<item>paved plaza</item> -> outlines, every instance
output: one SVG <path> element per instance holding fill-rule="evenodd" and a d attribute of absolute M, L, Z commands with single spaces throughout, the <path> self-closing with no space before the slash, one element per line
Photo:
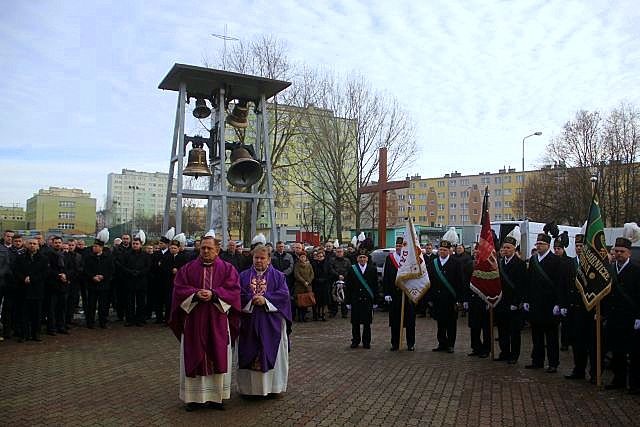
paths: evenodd
<path fill-rule="evenodd" d="M 70 336 L 44 337 L 43 343 L 7 341 L 0 343 L 0 425 L 96 425 L 113 426 L 146 425 L 339 426 L 346 425 L 510 425 L 638 425 L 640 421 L 640 398 L 617 391 L 600 391 L 586 381 L 570 382 L 561 376 L 572 367 L 569 352 L 562 352 L 560 372 L 556 374 L 524 370 L 529 357 L 523 357 L 516 366 L 466 356 L 469 350 L 466 319 L 459 319 L 458 341 L 455 354 L 432 353 L 435 342 L 435 322 L 430 319 L 417 319 L 417 343 L 415 352 L 390 352 L 386 313 L 377 313 L 374 319 L 372 349 L 350 349 L 350 323 L 342 318 L 319 322 L 295 323 L 292 337 L 289 390 L 280 398 L 247 400 L 234 393 L 223 411 L 207 409 L 186 413 L 178 397 L 178 343 L 168 329 L 157 325 L 127 328 L 116 322 L 108 330 L 75 328 Z M 523 355 L 529 355 L 530 337 L 525 330 Z"/>

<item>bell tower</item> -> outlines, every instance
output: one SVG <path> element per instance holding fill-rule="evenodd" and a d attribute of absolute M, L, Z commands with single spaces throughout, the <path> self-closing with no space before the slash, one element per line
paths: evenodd
<path fill-rule="evenodd" d="M 215 223 L 220 223 L 220 229 L 216 229 L 222 236 L 223 246 L 228 242 L 228 201 L 239 200 L 251 203 L 251 234 L 256 235 L 259 199 L 268 203 L 271 231 L 270 241 L 276 240 L 272 167 L 266 101 L 290 86 L 290 82 L 276 80 L 201 67 L 176 63 L 159 85 L 159 89 L 177 91 L 178 95 L 163 223 L 163 233 L 169 228 L 169 215 L 171 207 L 175 205 L 176 219 L 176 234 L 181 232 L 183 197 L 207 200 L 207 228 L 214 228 Z M 210 137 L 191 136 L 185 135 L 185 123 L 186 105 L 195 98 L 194 118 L 205 119 L 212 115 Z M 248 124 L 248 112 L 252 106 L 256 114 L 255 139 L 254 144 L 245 144 L 243 138 L 234 142 L 225 141 L 226 125 L 235 128 L 237 134 L 243 136 Z M 209 176 L 209 182 L 206 190 L 184 188 L 184 176 Z M 258 183 L 264 174 L 266 182 L 263 192 L 258 189 Z M 185 151 L 191 143 L 186 168 L 184 164 Z M 236 191 L 239 188 L 247 188 L 247 192 Z M 229 164 L 227 164 L 227 152 L 229 152 Z"/>

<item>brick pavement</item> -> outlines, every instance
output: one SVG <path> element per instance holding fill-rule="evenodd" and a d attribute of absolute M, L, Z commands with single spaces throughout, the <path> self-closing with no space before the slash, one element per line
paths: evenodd
<path fill-rule="evenodd" d="M 386 313 L 375 313 L 372 350 L 350 349 L 350 326 L 346 318 L 294 325 L 288 393 L 277 399 L 244 400 L 236 393 L 225 403 L 226 411 L 203 410 L 186 414 L 178 397 L 178 343 L 167 328 L 151 325 L 141 328 L 126 328 L 117 323 L 109 330 L 74 328 L 71 336 L 44 337 L 44 342 L 19 344 L 12 341 L 0 342 L 0 425 L 93 425 L 116 426 L 143 425 L 293 425 L 316 426 L 352 425 L 515 425 L 637 425 L 640 418 L 640 398 L 619 392 L 600 391 L 585 381 L 569 382 L 560 375 L 571 369 L 570 353 L 562 353 L 560 373 L 531 372 L 522 367 L 530 361 L 524 356 L 516 366 L 468 357 L 468 330 L 464 319 L 460 319 L 457 348 L 454 354 L 432 353 L 435 342 L 435 321 L 418 318 L 416 352 L 390 352 Z M 530 353 L 530 339 L 525 331 L 523 355 Z"/>

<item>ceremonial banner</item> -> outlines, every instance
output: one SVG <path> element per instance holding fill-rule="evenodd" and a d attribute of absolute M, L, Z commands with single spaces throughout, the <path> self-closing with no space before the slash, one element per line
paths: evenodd
<path fill-rule="evenodd" d="M 396 280 L 396 286 L 402 290 L 413 303 L 417 303 L 426 293 L 430 286 L 430 282 L 425 263 L 422 253 L 411 218 L 406 221 L 406 226 L 400 260 Z"/>
<path fill-rule="evenodd" d="M 493 308 L 499 302 L 502 296 L 502 291 L 497 258 L 493 236 L 490 224 L 488 187 L 486 187 L 483 201 L 481 223 L 482 226 L 478 248 L 474 262 L 474 270 L 472 274 L 470 288 L 477 294 L 488 304 Z"/>
<path fill-rule="evenodd" d="M 582 251 L 579 257 L 579 266 L 576 279 L 576 286 L 582 296 L 586 308 L 589 312 L 596 305 L 599 300 L 608 294 L 611 290 L 611 282 L 612 278 L 610 272 L 607 267 L 608 263 L 607 251 L 604 232 L 604 227 L 597 198 L 596 184 L 593 189 L 592 201 L 589 212 L 585 234 L 585 238 Z"/>

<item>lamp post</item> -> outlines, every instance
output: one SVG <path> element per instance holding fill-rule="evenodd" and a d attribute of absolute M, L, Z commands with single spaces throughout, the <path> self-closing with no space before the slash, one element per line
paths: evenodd
<path fill-rule="evenodd" d="M 524 147 L 525 149 L 525 140 L 530 137 L 535 136 L 541 136 L 542 132 L 538 131 L 526 136 L 522 140 L 522 166 L 523 178 L 522 183 L 523 187 L 522 198 L 522 218 L 523 222 L 526 219 L 525 212 L 526 188 L 525 171 L 525 158 L 524 156 L 525 152 Z"/>
<path fill-rule="evenodd" d="M 137 190 L 141 189 L 138 186 L 134 185 L 129 185 L 128 188 L 133 191 L 133 195 L 132 212 L 132 231 L 136 230 L 135 223 L 135 216 L 136 190 Z"/>

